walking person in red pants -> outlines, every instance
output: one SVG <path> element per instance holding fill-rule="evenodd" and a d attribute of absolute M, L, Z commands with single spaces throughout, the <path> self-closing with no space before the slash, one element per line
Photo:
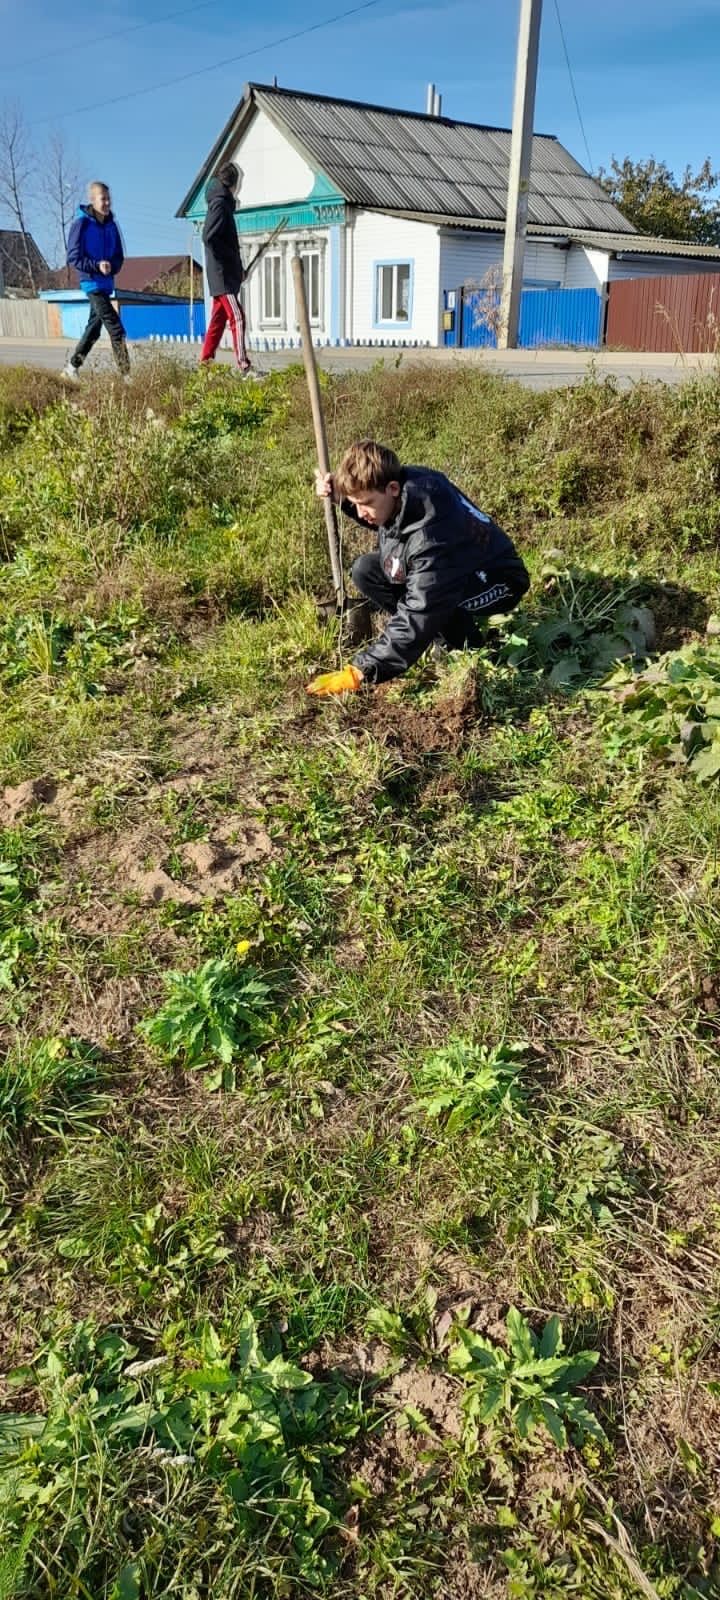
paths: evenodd
<path fill-rule="evenodd" d="M 242 180 L 242 173 L 235 163 L 227 163 L 219 168 L 217 176 L 210 181 L 206 189 L 207 212 L 202 235 L 205 253 L 208 286 L 212 299 L 212 312 L 202 348 L 200 362 L 204 364 L 214 359 L 225 328 L 229 324 L 237 364 L 243 376 L 250 375 L 252 368 L 245 342 L 245 315 L 239 296 L 244 274 L 235 220 L 236 197 Z"/>

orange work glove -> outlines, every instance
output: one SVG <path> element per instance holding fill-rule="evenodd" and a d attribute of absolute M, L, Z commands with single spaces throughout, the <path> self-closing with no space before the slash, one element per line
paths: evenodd
<path fill-rule="evenodd" d="M 308 694 L 322 697 L 356 691 L 363 681 L 363 674 L 355 665 L 350 664 L 340 670 L 323 674 L 317 677 L 308 685 L 306 690 Z"/>

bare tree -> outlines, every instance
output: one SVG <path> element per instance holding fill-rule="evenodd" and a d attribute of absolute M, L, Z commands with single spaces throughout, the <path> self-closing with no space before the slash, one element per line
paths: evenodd
<path fill-rule="evenodd" d="M 472 290 L 473 314 L 473 326 L 485 328 L 497 338 L 502 320 L 502 305 L 503 269 L 502 262 L 498 262 L 489 267 L 481 279 L 466 284 L 466 288 Z"/>
<path fill-rule="evenodd" d="M 62 130 L 55 130 L 51 136 L 46 153 L 43 157 L 43 168 L 40 180 L 40 189 L 53 230 L 53 247 L 60 260 L 57 264 L 64 265 L 66 260 L 68 237 L 72 220 L 81 192 L 81 179 L 78 162 L 74 152 L 68 148 Z"/>
<path fill-rule="evenodd" d="M 38 288 L 35 253 L 32 239 L 26 224 L 28 198 L 32 196 L 36 184 L 37 160 L 19 106 L 7 104 L 0 113 L 0 208 L 11 216 L 21 236 L 21 250 L 28 287 L 34 295 Z"/>

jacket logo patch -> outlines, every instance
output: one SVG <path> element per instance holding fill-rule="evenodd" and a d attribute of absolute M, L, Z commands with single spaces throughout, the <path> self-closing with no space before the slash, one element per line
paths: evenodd
<path fill-rule="evenodd" d="M 502 600 L 511 597 L 511 591 L 507 584 L 500 581 L 482 592 L 469 598 L 461 603 L 459 609 L 472 613 L 483 611 Z"/>
<path fill-rule="evenodd" d="M 404 566 L 400 558 L 396 554 L 386 558 L 383 564 L 386 575 L 391 582 L 400 583 L 405 582 L 406 574 Z"/>

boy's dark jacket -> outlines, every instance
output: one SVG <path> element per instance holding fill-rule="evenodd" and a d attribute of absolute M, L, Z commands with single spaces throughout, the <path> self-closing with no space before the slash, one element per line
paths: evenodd
<path fill-rule="evenodd" d="M 509 537 L 484 513 L 471 503 L 444 474 L 426 468 L 409 466 L 402 469 L 400 501 L 395 521 L 378 529 L 378 553 L 386 578 L 404 589 L 396 611 L 381 636 L 354 656 L 354 663 L 370 682 L 380 682 L 405 672 L 439 634 L 459 605 L 471 596 L 475 588 L 484 589 L 501 576 L 520 596 L 529 586 L 528 574 Z M 349 501 L 342 501 L 342 510 L 365 526 Z"/>
<path fill-rule="evenodd" d="M 114 276 L 120 272 L 124 261 L 124 250 L 121 234 L 112 212 L 104 221 L 98 221 L 91 206 L 83 205 L 78 208 L 70 230 L 67 251 L 67 263 L 79 273 L 80 286 L 86 294 L 101 292 L 110 297 L 114 291 Z M 103 275 L 99 270 L 99 263 L 103 259 L 111 264 L 111 275 Z"/>
<path fill-rule="evenodd" d="M 211 180 L 206 189 L 207 212 L 202 235 L 205 250 L 208 287 L 211 296 L 235 295 L 239 292 L 244 275 L 235 220 L 235 201 L 231 189 L 216 178 Z"/>

